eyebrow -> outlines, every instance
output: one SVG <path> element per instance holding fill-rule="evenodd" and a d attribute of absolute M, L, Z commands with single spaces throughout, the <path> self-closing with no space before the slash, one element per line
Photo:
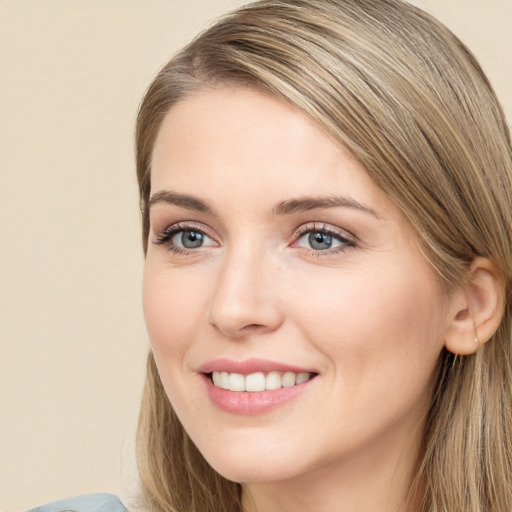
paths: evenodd
<path fill-rule="evenodd" d="M 193 196 L 172 191 L 165 191 L 160 191 L 152 195 L 149 201 L 149 208 L 155 204 L 162 203 L 172 204 L 186 209 L 199 211 L 206 213 L 212 213 L 211 208 L 204 202 Z"/>
<path fill-rule="evenodd" d="M 353 198 L 346 196 L 323 196 L 319 197 L 308 197 L 286 200 L 279 203 L 273 208 L 274 215 L 284 215 L 317 209 L 341 207 L 357 209 L 358 210 L 371 215 L 378 219 L 379 217 L 375 210 L 363 205 Z"/>
<path fill-rule="evenodd" d="M 305 197 L 286 200 L 280 202 L 275 205 L 272 210 L 274 215 L 285 215 L 317 209 L 342 207 L 355 209 L 379 218 L 378 214 L 372 209 L 362 204 L 353 198 L 346 196 L 321 196 L 319 197 Z M 152 195 L 149 201 L 149 207 L 159 203 L 163 203 L 172 204 L 186 209 L 199 211 L 205 213 L 213 213 L 213 209 L 200 199 L 188 194 L 179 193 L 172 191 L 163 190 Z"/>

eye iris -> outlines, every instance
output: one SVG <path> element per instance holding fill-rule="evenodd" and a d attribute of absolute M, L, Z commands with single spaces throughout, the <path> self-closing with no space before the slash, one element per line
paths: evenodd
<path fill-rule="evenodd" d="M 317 232 L 311 232 L 309 235 L 308 240 L 311 247 L 316 250 L 322 250 L 329 249 L 332 244 L 332 236 L 325 233 Z"/>
<path fill-rule="evenodd" d="M 181 242 L 185 248 L 196 248 L 201 246 L 203 242 L 203 236 L 201 233 L 193 231 L 184 231 L 181 236 Z"/>

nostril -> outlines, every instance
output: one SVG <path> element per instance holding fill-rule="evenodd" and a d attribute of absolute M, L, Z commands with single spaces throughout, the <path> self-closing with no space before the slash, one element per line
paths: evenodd
<path fill-rule="evenodd" d="M 244 332 L 251 331 L 255 331 L 260 330 L 265 328 L 265 326 L 261 324 L 250 324 L 243 327 L 242 327 L 241 331 L 246 331 Z"/>

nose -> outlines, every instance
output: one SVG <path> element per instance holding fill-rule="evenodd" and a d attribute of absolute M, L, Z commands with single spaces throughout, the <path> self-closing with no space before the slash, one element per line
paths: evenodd
<path fill-rule="evenodd" d="M 264 334 L 273 332 L 280 327 L 284 318 L 283 310 L 280 303 L 278 289 L 278 270 L 276 262 L 271 262 L 269 258 L 251 251 L 234 250 L 226 255 L 218 272 L 218 277 L 212 297 L 208 314 L 208 321 L 213 327 L 224 335 L 231 338 L 242 338 L 252 334 Z"/>

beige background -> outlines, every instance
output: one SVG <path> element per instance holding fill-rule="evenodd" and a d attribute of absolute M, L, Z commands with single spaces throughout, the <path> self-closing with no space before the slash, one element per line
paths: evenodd
<path fill-rule="evenodd" d="M 132 145 L 134 117 L 139 100 L 153 74 L 177 48 L 215 16 L 243 0 L 66 0 L 56 1 L 0 0 L 0 390 L 0 511 L 15 511 L 65 496 L 86 492 L 111 491 L 127 498 L 136 490 L 133 457 L 133 440 L 142 383 L 147 342 L 140 305 L 140 286 L 142 263 Z M 423 0 L 418 2 L 446 22 L 480 58 L 512 120 L 512 0 Z"/>

